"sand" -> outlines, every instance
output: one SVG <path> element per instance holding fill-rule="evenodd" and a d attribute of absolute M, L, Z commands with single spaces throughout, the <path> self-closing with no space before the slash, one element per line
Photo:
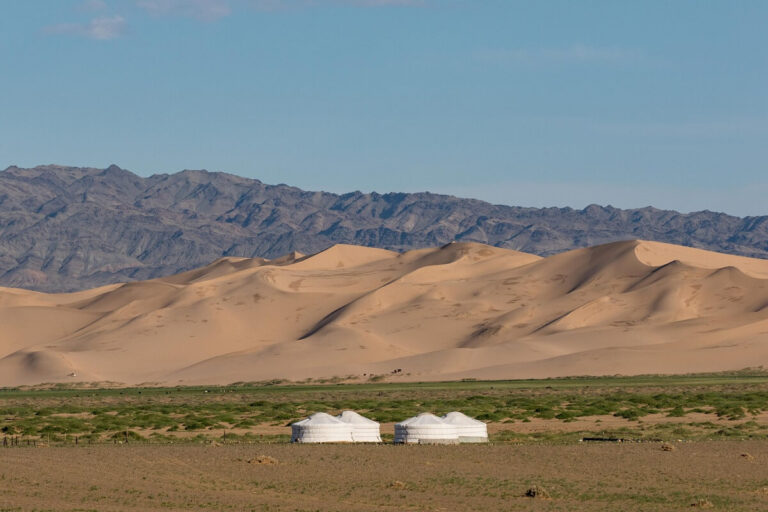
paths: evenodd
<path fill-rule="evenodd" d="M 128 384 L 222 384 L 273 379 L 297 380 L 352 376 L 364 380 L 375 374 L 399 380 L 543 378 L 556 376 L 702 372 L 734 370 L 768 364 L 768 261 L 645 241 L 624 241 L 555 255 L 547 258 L 467 242 L 402 253 L 340 244 L 314 255 L 291 254 L 276 260 L 223 258 L 204 268 L 161 279 L 108 286 L 70 294 L 47 294 L 0 287 L 0 387 L 53 382 L 113 381 Z"/>

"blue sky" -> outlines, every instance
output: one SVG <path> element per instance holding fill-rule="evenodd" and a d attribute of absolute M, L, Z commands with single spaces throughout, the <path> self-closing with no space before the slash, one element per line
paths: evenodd
<path fill-rule="evenodd" d="M 583 206 L 594 203 L 626 207 L 654 206 L 689 211 L 707 209 L 742 215 L 768 215 L 768 2 L 677 0 L 673 1 L 343 0 L 7 0 L 0 5 L 0 168 L 54 163 L 103 167 L 114 163 L 143 175 L 192 168 L 226 171 L 275 183 L 333 191 L 435 191 L 524 206 Z"/>

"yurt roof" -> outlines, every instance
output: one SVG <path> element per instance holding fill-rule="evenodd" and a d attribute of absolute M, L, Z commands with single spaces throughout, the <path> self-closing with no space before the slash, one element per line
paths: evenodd
<path fill-rule="evenodd" d="M 454 425 L 461 425 L 474 426 L 485 425 L 483 422 L 472 418 L 458 411 L 454 411 L 447 414 L 442 418 L 444 422 Z"/>
<path fill-rule="evenodd" d="M 294 425 L 300 425 L 304 426 L 313 425 L 344 424 L 345 423 L 337 418 L 326 413 L 319 412 L 321 413 L 316 413 L 303 420 L 294 423 Z"/>
<path fill-rule="evenodd" d="M 398 425 L 433 425 L 438 424 L 445 425 L 446 423 L 440 418 L 430 413 L 421 413 L 421 414 L 398 423 Z"/>
<path fill-rule="evenodd" d="M 365 417 L 361 415 L 354 411 L 346 410 L 341 413 L 337 418 L 345 423 L 352 424 L 361 424 L 375 426 L 373 425 L 379 426 L 378 422 Z"/>

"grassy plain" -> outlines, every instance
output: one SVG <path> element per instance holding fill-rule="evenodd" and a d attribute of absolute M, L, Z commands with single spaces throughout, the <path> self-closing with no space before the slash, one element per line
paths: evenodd
<path fill-rule="evenodd" d="M 743 438 L 759 439 L 768 438 L 768 374 L 761 371 L 706 375 L 579 378 L 488 382 L 307 384 L 297 385 L 278 383 L 245 384 L 221 387 L 135 388 L 86 388 L 8 389 L 0 391 L 0 435 L 54 443 L 109 442 L 118 439 L 148 442 L 286 442 L 290 423 L 316 411 L 335 413 L 345 409 L 355 410 L 383 423 L 384 436 L 390 434 L 391 424 L 424 411 L 442 414 L 456 409 L 488 423 L 494 442 L 573 441 L 585 436 L 608 436 L 655 440 Z"/>
<path fill-rule="evenodd" d="M 768 510 L 768 374 L 760 371 L 727 374 L 556 379 L 527 381 L 419 383 L 398 382 L 285 384 L 276 382 L 218 387 L 140 388 L 52 387 L 0 390 L 0 439 L 9 446 L 0 448 L 0 512 L 33 510 L 80 511 L 113 510 L 396 511 L 529 510 L 679 510 L 690 507 L 723 510 Z M 290 445 L 288 424 L 315 411 L 335 412 L 351 408 L 381 422 L 385 439 L 391 439 L 393 423 L 425 410 L 441 414 L 456 409 L 488 422 L 492 442 L 487 445 L 433 446 L 352 445 Z M 585 437 L 618 438 L 637 442 L 578 442 Z M 533 488 L 543 489 L 546 498 L 524 496 Z"/>

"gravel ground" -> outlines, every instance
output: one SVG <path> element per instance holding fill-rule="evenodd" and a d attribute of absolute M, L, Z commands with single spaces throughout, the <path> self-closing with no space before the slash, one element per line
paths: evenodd
<path fill-rule="evenodd" d="M 755 511 L 768 509 L 768 441 L 705 441 L 675 444 L 665 450 L 660 443 L 424 446 L 360 445 L 99 445 L 75 447 L 0 448 L 0 511 L 31 510 L 81 511 L 166 510 L 364 511 L 589 510 L 640 511 L 698 509 Z M 536 485 L 550 497 L 534 498 L 523 496 Z"/>

